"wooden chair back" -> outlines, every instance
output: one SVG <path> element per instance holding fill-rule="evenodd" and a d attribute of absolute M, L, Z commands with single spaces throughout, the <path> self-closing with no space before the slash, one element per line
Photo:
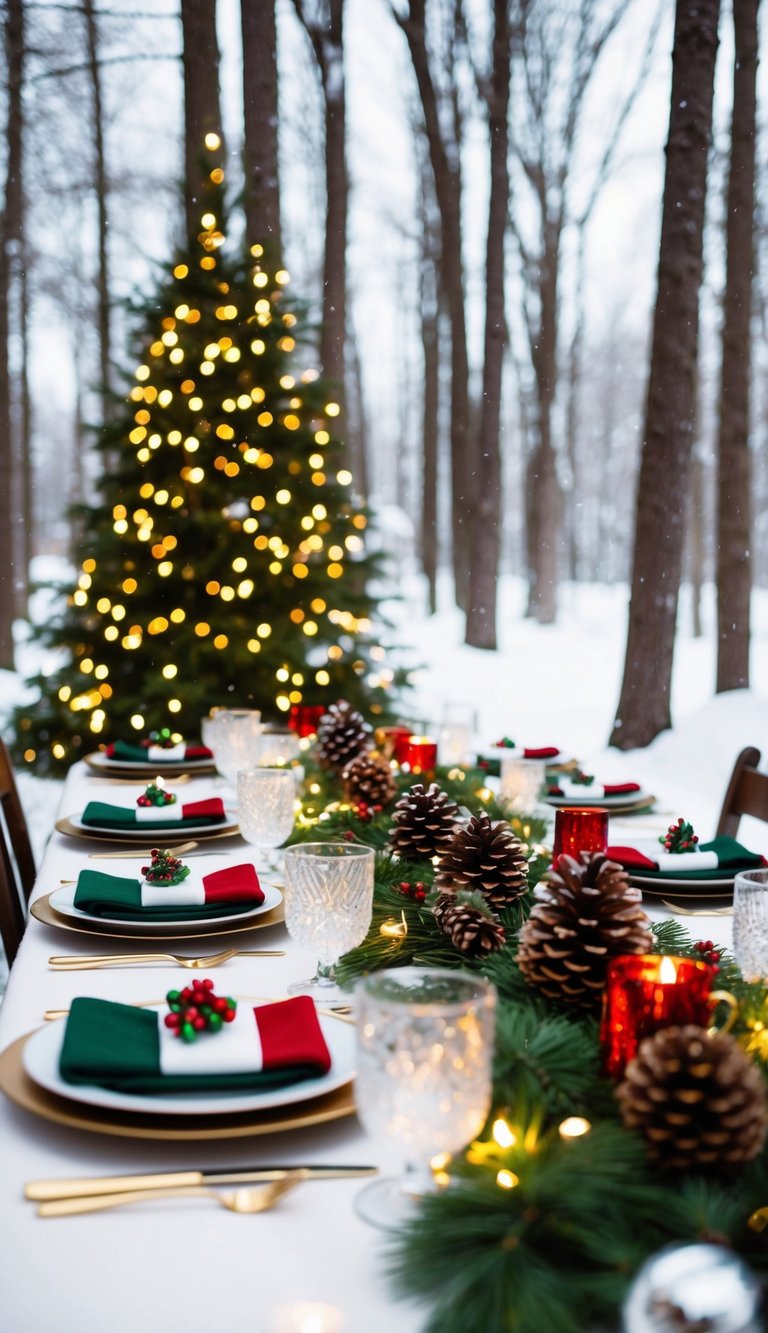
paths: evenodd
<path fill-rule="evenodd" d="M 35 864 L 25 818 L 17 790 L 9 754 L 5 744 L 0 740 L 0 933 L 9 964 L 13 962 L 25 925 L 25 907 L 35 880 Z"/>
<path fill-rule="evenodd" d="M 746 815 L 768 822 L 768 774 L 756 771 L 762 755 L 756 747 L 745 747 L 737 758 L 726 792 L 716 831 L 717 835 L 736 836 L 741 816 Z"/>

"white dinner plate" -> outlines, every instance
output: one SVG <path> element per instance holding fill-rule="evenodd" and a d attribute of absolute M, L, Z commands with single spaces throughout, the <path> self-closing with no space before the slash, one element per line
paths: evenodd
<path fill-rule="evenodd" d="M 615 807 L 636 806 L 654 801 L 654 796 L 643 791 L 630 792 L 607 796 L 599 797 L 590 796 L 589 787 L 584 787 L 584 796 L 562 796 L 548 795 L 544 798 L 546 803 L 552 806 L 564 808 L 570 807 L 581 808 L 605 808 L 609 810 Z"/>
<path fill-rule="evenodd" d="M 168 937 L 169 932 L 175 934 L 200 933 L 201 929 L 211 927 L 214 931 L 220 926 L 246 922 L 275 908 L 282 900 L 282 892 L 273 885 L 264 882 L 260 876 L 260 883 L 265 896 L 264 902 L 258 906 L 220 917 L 211 917 L 174 921 L 158 921 L 124 920 L 92 915 L 74 906 L 76 885 L 64 885 L 50 894 L 50 905 L 61 916 L 92 925 L 108 927 L 111 934 L 123 933 L 133 936 L 140 935 Z"/>
<path fill-rule="evenodd" d="M 37 1030 L 25 1044 L 22 1057 L 25 1071 L 36 1084 L 58 1096 L 90 1106 L 160 1115 L 227 1115 L 239 1112 L 264 1110 L 310 1100 L 336 1090 L 351 1080 L 354 1074 L 355 1038 L 354 1024 L 321 1013 L 318 1018 L 332 1060 L 328 1074 L 298 1083 L 286 1088 L 257 1091 L 178 1092 L 161 1095 L 132 1094 L 111 1090 L 95 1085 L 74 1085 L 66 1082 L 58 1071 L 66 1020 L 54 1021 Z"/>
<path fill-rule="evenodd" d="M 735 872 L 721 878 L 683 878 L 657 875 L 646 875 L 629 871 L 630 883 L 649 890 L 664 889 L 667 897 L 673 891 L 680 893 L 717 896 L 721 897 L 733 890 Z"/>
<path fill-rule="evenodd" d="M 123 826 L 111 828 L 83 823 L 82 815 L 69 815 L 68 820 L 73 829 L 84 836 L 97 836 L 120 840 L 135 839 L 150 844 L 166 834 L 174 841 L 185 838 L 193 839 L 199 836 L 210 836 L 218 834 L 232 834 L 238 831 L 238 822 L 229 818 L 210 824 L 190 825 L 183 827 L 170 827 L 159 823 L 149 822 L 132 826 Z"/>
<path fill-rule="evenodd" d="M 178 775 L 181 771 L 212 770 L 216 767 L 214 759 L 204 757 L 188 760 L 158 761 L 137 761 L 118 759 L 111 759 L 101 750 L 85 756 L 85 762 L 92 768 L 105 773 L 113 772 L 117 773 L 130 771 L 138 776 L 144 775 L 155 776 L 159 773 Z"/>

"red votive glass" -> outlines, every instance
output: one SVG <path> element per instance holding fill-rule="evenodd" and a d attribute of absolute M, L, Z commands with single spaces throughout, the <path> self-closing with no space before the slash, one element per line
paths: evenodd
<path fill-rule="evenodd" d="M 404 750 L 404 757 L 400 762 L 409 764 L 411 773 L 416 774 L 430 773 L 435 770 L 437 762 L 437 742 L 426 736 L 411 735 Z"/>
<path fill-rule="evenodd" d="M 556 810 L 552 865 L 556 868 L 558 856 L 566 854 L 578 860 L 580 851 L 595 852 L 605 852 L 608 844 L 608 811 L 595 808 L 563 808 Z"/>
<path fill-rule="evenodd" d="M 320 719 L 327 710 L 324 704 L 318 705 L 293 705 L 290 709 L 287 725 L 289 729 L 295 732 L 300 738 L 313 735 L 317 732 Z"/>
<path fill-rule="evenodd" d="M 707 1027 L 711 1016 L 710 992 L 714 975 L 713 967 L 701 960 L 666 955 L 623 955 L 614 959 L 608 966 L 601 1030 L 604 1069 L 611 1077 L 618 1078 L 635 1055 L 641 1040 L 666 1027 L 688 1024 Z"/>
<path fill-rule="evenodd" d="M 412 727 L 401 725 L 377 727 L 374 734 L 377 746 L 386 759 L 394 759 L 398 764 L 404 761 L 405 753 L 412 731 Z"/>

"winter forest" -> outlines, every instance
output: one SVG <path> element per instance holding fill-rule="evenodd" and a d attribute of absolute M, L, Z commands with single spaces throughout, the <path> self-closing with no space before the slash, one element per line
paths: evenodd
<path fill-rule="evenodd" d="M 159 409 L 141 388 L 136 341 L 148 347 L 145 369 L 162 394 L 190 394 L 179 439 L 196 410 L 203 468 L 183 468 L 178 516 L 198 523 L 205 571 L 168 573 L 250 602 L 251 650 L 280 679 L 281 670 L 306 702 L 333 702 L 319 688 L 350 696 L 343 677 L 333 675 L 337 657 L 358 672 L 380 660 L 381 649 L 366 644 L 378 591 L 418 570 L 424 591 L 419 617 L 438 609 L 439 593 L 461 610 L 466 645 L 493 651 L 502 615 L 497 590 L 507 575 L 524 581 L 526 616 L 552 626 L 585 584 L 626 586 L 632 603 L 612 743 L 624 749 L 649 744 L 667 726 L 680 588 L 694 637 L 701 632 L 701 589 L 714 585 L 718 692 L 749 685 L 750 590 L 768 585 L 767 235 L 758 0 L 5 0 L 0 245 L 0 668 L 17 667 L 13 640 L 28 619 L 32 561 L 53 556 L 80 572 L 73 610 L 89 601 L 88 541 L 97 522 L 81 506 L 102 503 L 111 528 L 134 523 L 145 548 L 153 541 L 146 507 L 129 512 L 137 496 L 168 499 L 150 446 Z M 284 431 L 275 453 L 284 483 L 244 522 L 224 485 L 245 464 L 219 454 L 202 481 L 212 418 L 197 389 L 154 374 L 161 360 L 184 357 L 193 295 L 165 290 L 202 244 L 205 258 L 234 246 L 255 259 L 265 327 L 274 328 L 283 282 L 300 313 L 281 316 L 282 338 L 258 345 L 279 360 L 299 317 L 312 370 L 300 382 L 308 387 L 280 406 L 245 384 L 246 407 Z M 229 584 L 217 565 L 217 540 L 203 525 L 207 500 L 234 532 L 271 531 L 268 567 L 275 579 L 306 576 L 312 611 L 299 607 L 279 636 L 265 608 L 284 596 L 257 576 Z M 334 475 L 308 457 L 314 485 L 327 472 L 332 495 L 302 518 L 294 543 L 268 527 L 273 505 L 292 506 L 287 430 L 305 447 L 337 449 Z M 233 413 L 244 394 L 237 359 L 247 348 L 234 327 L 208 363 L 218 377 L 230 360 Z M 123 658 L 168 621 L 148 604 L 122 639 Z M 106 738 L 110 686 L 81 696 L 92 734 Z M 71 623 L 58 638 L 93 675 L 92 655 Z M 348 634 L 317 657 L 324 614 Z M 177 537 L 151 546 L 160 574 Z M 327 577 L 348 588 L 327 614 Z M 259 453 L 251 434 L 237 445 L 249 466 Z M 240 425 L 214 427 L 219 439 L 237 442 Z M 308 390 L 319 375 L 310 424 Z"/>

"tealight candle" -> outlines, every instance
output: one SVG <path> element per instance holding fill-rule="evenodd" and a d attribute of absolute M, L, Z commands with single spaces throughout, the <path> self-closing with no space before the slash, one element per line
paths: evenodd
<path fill-rule="evenodd" d="M 435 769 L 437 762 L 437 743 L 428 736 L 410 735 L 404 754 L 400 762 L 408 764 L 413 774 L 429 773 Z"/>
<path fill-rule="evenodd" d="M 272 1312 L 267 1333 L 342 1333 L 344 1323 L 342 1313 L 338 1308 L 319 1302 L 306 1302 L 302 1301 L 279 1307 Z"/>
<path fill-rule="evenodd" d="M 569 855 L 578 861 L 580 852 L 605 852 L 608 844 L 608 811 L 594 808 L 561 808 L 556 811 L 553 851 L 553 865 L 555 869 L 558 857 L 563 854 Z"/>
<path fill-rule="evenodd" d="M 635 1055 L 642 1039 L 666 1027 L 690 1024 L 706 1027 L 711 1019 L 712 1006 L 710 994 L 714 971 L 710 964 L 698 959 L 647 954 L 643 955 L 624 955 L 614 959 L 608 966 L 601 1032 L 605 1071 L 618 1078 Z"/>

